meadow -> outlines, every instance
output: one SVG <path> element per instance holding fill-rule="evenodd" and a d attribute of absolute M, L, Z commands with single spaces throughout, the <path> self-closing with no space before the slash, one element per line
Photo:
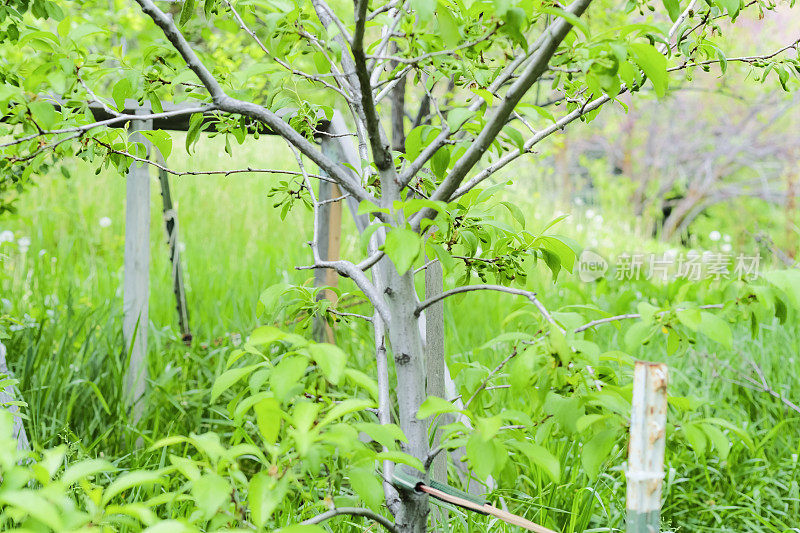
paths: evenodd
<path fill-rule="evenodd" d="M 257 301 L 262 291 L 276 283 L 309 284 L 309 273 L 290 268 L 309 262 L 310 213 L 297 205 L 283 222 L 267 194 L 276 177 L 255 175 L 180 177 L 171 179 L 180 223 L 180 239 L 194 343 L 184 347 L 177 329 L 157 181 L 152 186 L 149 386 L 144 417 L 134 425 L 120 396 L 126 363 L 121 328 L 125 180 L 111 170 L 98 173 L 83 163 L 63 161 L 70 177 L 53 172 L 20 198 L 17 213 L 0 216 L 0 302 L 2 314 L 13 319 L 7 344 L 9 364 L 20 383 L 28 434 L 37 449 L 67 444 L 69 461 L 104 456 L 123 470 L 164 465 L 164 451 L 135 446 L 139 438 L 148 445 L 165 436 L 213 430 L 225 436 L 234 425 L 223 405 L 210 400 L 209 391 L 230 353 L 257 325 L 273 323 L 290 330 L 297 324 L 262 312 Z M 732 351 L 704 339 L 669 357 L 659 342 L 639 347 L 637 357 L 668 362 L 671 372 L 670 394 L 677 399 L 671 408 L 662 522 L 664 531 L 800 532 L 800 495 L 798 465 L 800 450 L 800 359 L 800 331 L 795 323 L 774 321 L 753 338 L 748 327 L 736 324 Z M 564 533 L 623 529 L 625 500 L 623 464 L 626 450 L 622 441 L 596 477 L 588 476 L 578 456 L 578 442 L 563 437 L 546 446 L 560 460 L 561 481 L 555 484 L 535 470 L 497 487 L 493 493 L 534 517 L 556 515 Z M 471 360 L 492 367 L 507 355 L 509 343 L 491 341 L 499 332 L 515 330 L 507 316 L 520 306 L 512 296 L 480 293 L 446 301 L 446 354 L 451 367 L 461 369 L 455 380 L 468 379 Z M 564 272 L 556 286 L 542 267 L 532 267 L 528 284 L 553 311 L 569 311 L 571 303 L 584 300 L 612 314 L 634 312 L 641 293 L 668 300 L 675 287 L 609 279 L 587 284 Z M 591 240 L 608 253 L 632 248 L 624 217 L 607 205 L 559 205 L 543 201 L 542 193 L 530 189 L 508 193 L 527 196 L 530 225 L 545 224 L 558 210 L 568 210 L 579 224 L 570 224 L 571 237 L 586 246 Z M 233 166 L 218 139 L 203 139 L 193 156 L 176 149 L 170 164 L 180 170 L 206 170 Z M 367 374 L 374 370 L 369 331 L 356 325 L 337 328 L 336 341 Z M 292 168 L 291 154 L 278 139 L 263 139 L 237 149 L 233 157 L 239 166 L 268 154 L 272 168 Z M 724 419 L 741 432 L 727 430 L 722 441 L 688 441 L 681 424 L 704 418 Z M 510 527 L 455 512 L 464 530 L 512 531 Z M 613 326 L 597 329 L 596 336 L 608 345 L 623 345 L 623 330 Z M 342 254 L 346 256 L 359 246 L 346 216 Z M 640 235 L 635 242 L 638 250 L 663 250 L 667 246 Z M 361 530 L 360 526 L 344 520 L 333 531 Z M 525 173 L 520 164 L 507 172 Z"/>

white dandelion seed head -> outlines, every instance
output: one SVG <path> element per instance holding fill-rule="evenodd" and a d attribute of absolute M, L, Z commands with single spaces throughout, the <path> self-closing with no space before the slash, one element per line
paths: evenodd
<path fill-rule="evenodd" d="M 3 230 L 5 231 L 0 232 L 0 243 L 5 242 L 13 242 L 14 240 L 14 234 L 12 231 L 8 230 Z"/>
<path fill-rule="evenodd" d="M 108 217 L 101 217 L 98 222 L 100 227 L 105 228 L 109 227 L 112 223 L 112 220 Z"/>
<path fill-rule="evenodd" d="M 722 236 L 720 232 L 716 230 L 714 230 L 709 233 L 709 239 L 712 241 L 716 242 L 720 240 Z"/>
<path fill-rule="evenodd" d="M 30 238 L 26 237 L 22 237 L 17 240 L 18 248 L 19 246 L 19 251 L 23 254 L 27 252 L 30 246 L 31 242 Z"/>

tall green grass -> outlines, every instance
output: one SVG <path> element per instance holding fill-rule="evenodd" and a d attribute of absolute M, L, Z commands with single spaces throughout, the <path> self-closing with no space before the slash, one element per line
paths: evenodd
<path fill-rule="evenodd" d="M 141 422 L 132 424 L 121 400 L 126 355 L 121 334 L 122 283 L 124 244 L 124 178 L 77 162 L 65 162 L 73 178 L 39 177 L 38 186 L 23 197 L 17 215 L 0 217 L 0 231 L 14 231 L 15 242 L 0 243 L 0 296 L 4 312 L 23 321 L 7 343 L 10 364 L 19 379 L 29 418 L 26 423 L 31 439 L 41 447 L 67 442 L 74 458 L 103 455 L 131 468 L 160 460 L 134 446 L 138 438 L 148 442 L 167 435 L 225 429 L 225 415 L 209 404 L 209 387 L 220 372 L 229 348 L 258 324 L 257 301 L 260 292 L 276 282 L 305 283 L 311 275 L 292 267 L 309 262 L 310 215 L 298 206 L 283 221 L 266 194 L 279 177 L 259 175 L 184 177 L 171 179 L 177 207 L 194 342 L 190 348 L 179 342 L 157 181 L 152 186 L 149 373 L 152 378 Z M 788 531 L 800 524 L 797 471 L 800 448 L 800 416 L 781 401 L 780 395 L 800 400 L 800 333 L 796 325 L 767 327 L 756 341 L 743 328 L 737 329 L 735 350 L 729 353 L 701 343 L 684 355 L 669 357 L 654 347 L 644 348 L 641 357 L 668 361 L 672 370 L 671 394 L 702 398 L 706 415 L 724 418 L 753 434 L 756 445 L 752 451 L 737 443 L 726 461 L 710 458 L 699 461 L 684 442 L 675 440 L 669 448 L 663 526 L 679 531 Z M 561 462 L 562 480 L 556 485 L 534 471 L 495 491 L 510 505 L 532 518 L 565 524 L 564 532 L 619 530 L 624 527 L 624 448 L 615 449 L 615 458 L 595 481 L 581 469 L 577 442 L 550 443 Z M 450 364 L 478 361 L 491 368 L 506 356 L 502 348 L 476 349 L 502 331 L 516 327 L 503 321 L 521 303 L 509 295 L 473 293 L 447 301 L 446 347 Z M 293 157 L 277 139 L 265 139 L 236 148 L 233 159 L 224 153 L 220 140 L 204 139 L 192 157 L 177 148 L 169 164 L 180 170 L 224 169 L 245 166 L 293 168 Z M 613 313 L 629 312 L 637 302 L 636 287 L 554 283 L 545 275 L 530 279 L 530 285 L 553 311 L 587 300 Z M 591 234 L 609 241 L 625 221 L 605 212 L 603 223 L 581 211 L 570 231 L 581 241 Z M 337 340 L 366 370 L 373 368 L 368 330 L 356 326 L 338 329 Z M 755 372 L 752 360 L 778 397 L 731 383 Z M 486 519 L 453 513 L 455 530 L 487 530 Z M 532 197 L 529 226 L 533 229 L 549 220 L 557 206 L 535 209 Z M 611 346 L 622 342 L 615 327 L 598 330 L 599 343 Z M 360 245 L 347 230 L 342 253 L 354 256 Z M 644 240 L 636 243 L 642 250 L 659 249 L 664 245 Z M 621 239 L 609 243 L 618 250 L 631 244 Z M 513 531 L 510 527 L 493 523 L 491 531 Z M 20 238 L 31 241 L 20 248 Z"/>

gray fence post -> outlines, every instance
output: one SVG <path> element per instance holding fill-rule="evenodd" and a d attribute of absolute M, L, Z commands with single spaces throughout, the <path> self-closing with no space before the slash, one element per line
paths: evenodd
<path fill-rule="evenodd" d="M 141 417 L 144 408 L 140 401 L 144 393 L 147 379 L 147 338 L 149 319 L 148 307 L 149 291 L 149 274 L 150 252 L 149 246 L 150 226 L 150 177 L 148 165 L 134 161 L 128 172 L 126 183 L 126 213 L 123 316 L 123 333 L 126 351 L 130 356 L 125 382 L 125 394 L 128 405 L 133 407 L 132 417 L 135 424 Z M 152 121 L 131 121 L 130 126 L 130 141 L 145 142 L 149 152 L 149 145 L 139 131 L 152 129 Z M 148 111 L 144 110 L 136 113 L 143 114 Z"/>
<path fill-rule="evenodd" d="M 664 459 L 666 432 L 668 370 L 665 364 L 637 361 L 635 365 L 628 460 L 627 479 L 627 533 L 658 533 L 660 528 L 661 495 L 664 475 Z"/>

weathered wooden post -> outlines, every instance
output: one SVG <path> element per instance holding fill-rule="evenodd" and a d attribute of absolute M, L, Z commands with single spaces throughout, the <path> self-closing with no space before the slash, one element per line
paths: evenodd
<path fill-rule="evenodd" d="M 147 336 L 149 320 L 148 308 L 149 292 L 149 274 L 150 252 L 149 246 L 150 226 L 150 177 L 148 164 L 134 161 L 128 172 L 126 183 L 126 219 L 123 308 L 123 335 L 125 343 L 126 354 L 130 354 L 125 383 L 125 397 L 129 407 L 133 407 L 132 416 L 135 424 L 140 419 L 143 411 L 143 406 L 140 401 L 144 393 L 147 379 Z M 139 131 L 152 129 L 152 121 L 131 121 L 130 126 L 130 141 L 144 142 L 149 151 L 149 144 Z M 148 110 L 136 110 L 136 114 L 148 114 Z"/>
<path fill-rule="evenodd" d="M 658 533 L 660 528 L 661 497 L 664 474 L 664 460 L 666 433 L 668 371 L 666 364 L 637 361 L 635 365 L 628 460 L 627 479 L 627 533 Z"/>
<path fill-rule="evenodd" d="M 319 209 L 317 234 L 319 238 L 319 252 L 322 260 L 337 260 L 340 256 L 342 201 L 332 201 L 341 196 L 338 186 L 326 181 L 320 181 L 318 196 L 318 202 L 325 202 Z M 314 322 L 312 332 L 315 340 L 333 343 L 334 339 L 333 331 L 326 321 L 318 317 Z M 329 286 L 335 288 L 338 284 L 338 274 L 332 269 L 316 269 L 314 273 L 315 279 L 315 287 Z M 333 304 L 336 300 L 336 294 L 327 289 L 320 297 L 328 299 Z"/>
<path fill-rule="evenodd" d="M 445 398 L 444 324 L 444 301 L 441 300 L 425 309 L 425 353 L 426 375 L 426 395 Z M 441 295 L 443 291 L 443 274 L 442 265 L 437 259 L 427 264 L 425 271 L 425 298 L 429 299 Z M 439 453 L 433 462 L 430 474 L 433 480 L 447 484 L 447 453 Z M 447 520 L 447 511 L 443 509 L 435 510 L 431 518 L 444 524 Z M 433 444 L 434 449 L 439 445 L 441 431 L 435 430 Z M 439 420 L 443 423 L 448 423 L 450 416 Z"/>
<path fill-rule="evenodd" d="M 163 208 L 163 214 L 169 251 L 173 289 L 176 300 L 176 307 L 182 340 L 187 346 L 191 344 L 192 336 L 189 323 L 189 315 L 184 281 L 180 258 L 178 223 L 177 213 L 174 207 L 171 194 L 168 171 L 159 168 L 158 172 Z M 166 165 L 164 159 L 160 158 L 162 164 Z"/>
<path fill-rule="evenodd" d="M 321 180 L 317 200 L 325 203 L 320 210 L 318 234 L 319 238 L 319 249 L 322 259 L 334 260 L 340 257 L 342 201 L 330 202 L 342 196 L 340 189 L 334 184 Z M 349 172 L 360 167 L 360 159 L 352 144 L 347 138 L 349 131 L 340 113 L 335 110 L 326 130 L 320 134 L 320 144 L 322 152 L 331 159 L 341 164 Z M 330 269 L 316 269 L 315 274 L 315 287 L 328 286 L 338 286 L 338 276 L 336 272 Z M 316 319 L 313 325 L 313 336 L 318 341 L 333 342 L 333 332 L 324 320 Z M 368 223 L 367 215 L 357 215 L 358 203 L 354 198 L 347 196 L 346 201 L 351 211 L 358 231 L 363 232 Z M 334 294 L 327 290 L 325 296 L 333 301 Z"/>

